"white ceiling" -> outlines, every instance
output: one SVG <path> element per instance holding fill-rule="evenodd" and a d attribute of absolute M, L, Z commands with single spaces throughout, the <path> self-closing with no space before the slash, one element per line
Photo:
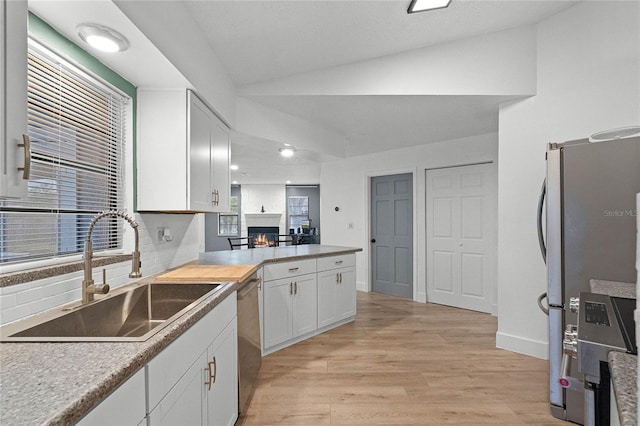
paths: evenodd
<path fill-rule="evenodd" d="M 268 81 L 310 71 L 320 70 L 539 22 L 580 2 L 565 0 L 453 0 L 449 8 L 409 15 L 405 12 L 410 0 L 259 0 L 185 0 L 183 4 L 238 88 L 252 83 Z M 247 96 L 251 100 L 331 129 L 345 136 L 347 140 L 346 156 L 351 156 L 498 131 L 498 104 L 514 98 L 503 96 L 293 96 L 276 94 L 266 96 Z M 82 45 L 75 33 L 77 24 L 89 21 L 111 25 L 147 47 L 148 56 L 138 51 L 112 56 L 96 53 L 97 57 L 136 85 L 163 87 L 189 84 L 146 38 L 109 0 L 29 0 L 29 8 L 71 39 Z M 232 173 L 232 178 L 242 183 L 319 183 L 320 162 L 336 159 L 314 152 L 300 150 L 294 160 L 284 160 L 277 155 L 278 142 L 233 133 L 232 161 L 240 165 L 240 170 Z M 164 2 L 145 1 L 142 7 L 151 8 Z"/>
<path fill-rule="evenodd" d="M 453 0 L 449 8 L 410 15 L 405 12 L 410 0 L 393 0 L 259 1 L 186 1 L 187 9 L 238 87 L 399 53 L 438 44 L 537 23 L 575 4 L 579 1 L 515 0 Z M 346 156 L 352 156 L 494 132 L 498 131 L 498 104 L 514 98 L 505 96 L 280 96 L 276 95 L 266 96 L 246 96 L 251 100 L 337 131 L 347 138 Z M 245 140 L 245 146 L 232 145 L 232 156 L 235 162 L 249 166 L 255 179 L 270 183 L 295 179 L 282 175 L 288 168 L 262 167 L 258 157 L 271 163 L 278 162 L 276 149 L 263 151 L 265 145 L 253 145 Z M 232 177 L 242 183 L 249 178 L 236 173 Z M 309 167 L 306 172 L 313 173 L 320 168 Z"/>

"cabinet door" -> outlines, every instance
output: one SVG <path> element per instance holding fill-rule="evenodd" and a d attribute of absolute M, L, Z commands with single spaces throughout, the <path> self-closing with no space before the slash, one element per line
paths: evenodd
<path fill-rule="evenodd" d="M 205 351 L 198 357 L 196 361 L 170 391 L 151 412 L 149 415 L 149 424 L 152 426 L 168 426 L 181 425 L 188 426 L 205 424 L 206 414 L 206 397 L 205 372 L 204 368 L 207 364 L 207 352 Z"/>
<path fill-rule="evenodd" d="M 264 289 L 264 347 L 269 348 L 292 338 L 293 337 L 292 322 L 292 282 L 289 278 L 280 280 L 265 282 Z"/>
<path fill-rule="evenodd" d="M 334 270 L 318 273 L 318 328 L 324 327 L 338 321 L 339 317 L 338 313 L 339 309 L 338 305 L 339 297 L 338 293 L 340 289 L 339 290 L 338 284 L 339 272 Z"/>
<path fill-rule="evenodd" d="M 188 126 L 189 132 L 188 138 L 189 150 L 189 180 L 188 185 L 189 209 L 197 211 L 214 211 L 214 197 L 211 172 L 212 168 L 212 141 L 213 113 L 189 90 L 188 94 L 189 108 L 188 118 L 189 122 Z"/>
<path fill-rule="evenodd" d="M 0 21 L 2 25 L 0 29 L 0 155 L 0 197 L 23 197 L 27 195 L 27 180 L 23 179 L 23 172 L 17 169 L 24 166 L 25 149 L 17 145 L 23 143 L 22 136 L 27 134 L 27 1 L 0 0 Z"/>
<path fill-rule="evenodd" d="M 211 182 L 212 188 L 215 193 L 213 211 L 218 212 L 229 212 L 230 208 L 230 138 L 228 128 L 217 117 L 213 116 L 212 123 L 212 146 L 211 169 Z"/>
<path fill-rule="evenodd" d="M 208 349 L 208 359 L 211 377 L 211 388 L 207 390 L 207 424 L 214 426 L 233 425 L 237 419 L 238 409 L 237 340 L 237 323 L 234 319 Z"/>
<path fill-rule="evenodd" d="M 76 424 L 83 426 L 89 426 L 130 425 L 134 426 L 139 424 L 145 417 L 146 413 L 145 398 L 145 370 L 142 368 L 112 393 L 103 401 Z"/>
<path fill-rule="evenodd" d="M 311 274 L 293 278 L 294 282 L 293 309 L 293 338 L 317 330 L 317 279 L 316 274 Z"/>
<path fill-rule="evenodd" d="M 339 270 L 338 299 L 338 320 L 340 320 L 351 317 L 356 316 L 356 307 L 357 297 L 355 268 L 351 267 L 352 268 L 346 268 Z"/>

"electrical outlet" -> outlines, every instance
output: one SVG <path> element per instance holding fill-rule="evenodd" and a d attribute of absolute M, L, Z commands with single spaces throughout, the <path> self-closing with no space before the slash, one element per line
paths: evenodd
<path fill-rule="evenodd" d="M 348 229 L 352 229 L 354 228 L 354 224 L 353 222 L 349 222 L 348 225 Z"/>

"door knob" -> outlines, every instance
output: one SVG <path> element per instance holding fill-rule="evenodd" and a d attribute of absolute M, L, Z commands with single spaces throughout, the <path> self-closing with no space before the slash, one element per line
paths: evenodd
<path fill-rule="evenodd" d="M 375 243 L 376 241 L 376 240 L 374 237 L 372 240 L 371 238 L 371 243 Z"/>

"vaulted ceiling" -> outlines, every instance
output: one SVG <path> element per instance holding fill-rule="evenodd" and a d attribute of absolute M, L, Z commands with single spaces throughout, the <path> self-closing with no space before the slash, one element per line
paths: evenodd
<path fill-rule="evenodd" d="M 295 183 L 319 182 L 320 163 L 344 156 L 353 156 L 498 131 L 498 104 L 533 93 L 460 93 L 412 92 L 410 86 L 399 93 L 353 91 L 340 85 L 343 74 L 332 74 L 333 69 L 351 69 L 349 84 L 358 86 L 358 63 L 376 67 L 377 61 L 420 50 L 435 49 L 463 40 L 474 39 L 502 31 L 535 24 L 574 5 L 579 1 L 560 0 L 536 1 L 516 0 L 453 0 L 449 8 L 408 15 L 406 11 L 409 1 L 393 0 L 295 0 L 200 0 L 182 2 L 194 25 L 227 71 L 240 96 L 246 100 L 320 126 L 337 135 L 344 146 L 342 154 L 329 153 L 320 145 L 304 147 L 296 160 L 287 162 L 276 155 L 279 141 L 241 132 L 234 134 L 231 159 L 241 167 L 232 177 L 241 183 L 274 183 L 289 180 Z M 109 1 L 81 1 L 29 0 L 31 9 L 73 40 L 76 25 L 94 15 L 96 19 L 110 15 L 98 5 Z M 134 61 L 100 58 L 133 81 L 144 81 L 150 68 L 130 65 Z M 318 76 L 329 76 L 330 93 L 291 86 L 291 82 L 314 82 Z M 143 1 L 131 6 L 146 9 L 163 7 L 166 1 Z M 171 69 L 166 80 L 180 81 Z M 370 90 L 376 81 L 365 81 Z M 133 0 L 118 0 L 119 5 Z"/>

